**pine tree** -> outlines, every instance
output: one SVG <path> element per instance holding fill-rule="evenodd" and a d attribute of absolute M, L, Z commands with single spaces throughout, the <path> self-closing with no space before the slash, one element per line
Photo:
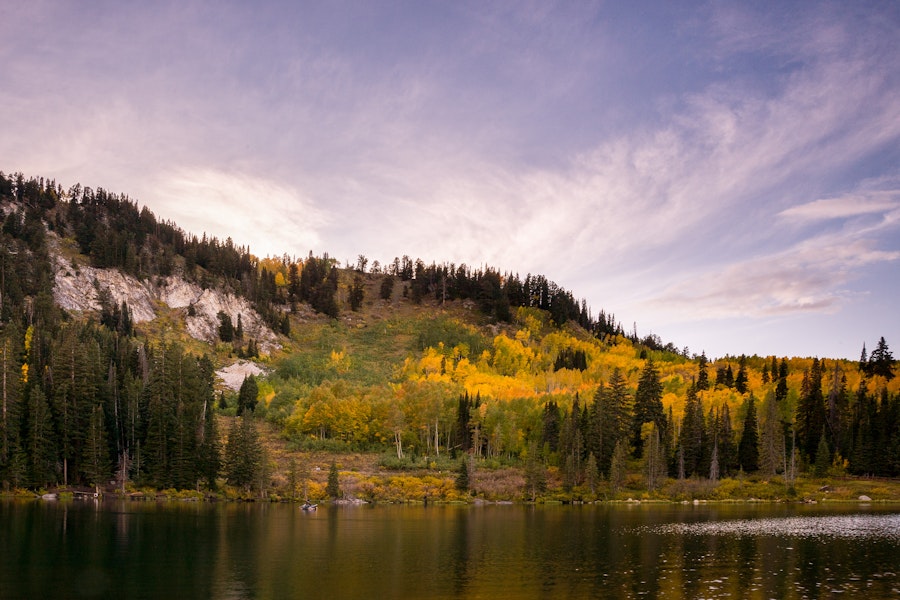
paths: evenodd
<path fill-rule="evenodd" d="M 733 370 L 729 362 L 726 368 L 724 380 L 724 385 L 729 388 L 735 388 L 735 380 Z"/>
<path fill-rule="evenodd" d="M 457 476 L 455 480 L 455 486 L 458 491 L 463 492 L 469 492 L 470 488 L 471 475 L 470 472 L 474 465 L 471 461 L 470 457 L 466 456 L 460 462 L 460 464 L 457 470 Z"/>
<path fill-rule="evenodd" d="M 547 486 L 545 465 L 541 459 L 537 444 L 533 442 L 529 444 L 527 452 L 524 475 L 526 488 L 529 493 L 531 502 L 535 502 L 539 494 L 544 492 Z"/>
<path fill-rule="evenodd" d="M 221 447 L 216 419 L 212 409 L 213 404 L 212 395 L 208 393 L 201 415 L 201 429 L 202 433 L 198 448 L 198 473 L 205 482 L 208 488 L 215 489 L 218 476 L 222 466 Z"/>
<path fill-rule="evenodd" d="M 746 355 L 741 355 L 739 362 L 739 366 L 737 374 L 734 381 L 735 390 L 739 393 L 743 394 L 748 391 L 748 377 L 746 363 Z"/>
<path fill-rule="evenodd" d="M 608 475 L 616 443 L 621 439 L 627 438 L 632 424 L 632 418 L 630 412 L 630 400 L 627 388 L 627 384 L 619 369 L 615 368 L 610 378 L 608 386 L 601 384 L 596 393 L 590 414 L 590 432 L 588 450 L 596 455 L 600 473 Z"/>
<path fill-rule="evenodd" d="M 56 458 L 51 412 L 47 399 L 40 387 L 35 385 L 31 387 L 28 394 L 27 415 L 26 423 L 27 427 L 25 454 L 27 458 L 30 484 L 36 487 L 42 487 L 55 481 L 55 471 L 54 466 Z"/>
<path fill-rule="evenodd" d="M 385 275 L 382 279 L 380 286 L 380 290 L 379 295 L 382 300 L 389 300 L 392 298 L 395 279 L 393 275 Z"/>
<path fill-rule="evenodd" d="M 17 450 L 22 457 L 21 444 L 22 421 L 24 412 L 21 389 L 21 365 L 19 359 L 22 353 L 21 340 L 21 333 L 13 322 L 4 328 L 0 338 L 0 481 L 10 481 L 24 479 L 23 466 L 20 461 L 14 470 L 14 457 Z"/>
<path fill-rule="evenodd" d="M 760 468 L 765 475 L 773 476 L 783 467 L 785 454 L 784 431 L 782 424 L 779 420 L 777 403 L 773 394 L 770 390 L 763 404 L 763 416 L 761 420 L 760 447 Z"/>
<path fill-rule="evenodd" d="M 788 387 L 787 383 L 788 371 L 788 365 L 786 359 L 782 357 L 778 371 L 778 380 L 776 384 L 775 397 L 776 402 L 780 403 L 786 399 L 788 394 Z"/>
<path fill-rule="evenodd" d="M 874 396 L 868 392 L 866 380 L 862 379 L 857 390 L 853 411 L 852 430 L 852 451 L 849 461 L 849 469 L 851 473 L 858 475 L 873 475 L 876 460 L 877 444 L 876 433 L 878 418 L 878 408 Z"/>
<path fill-rule="evenodd" d="M 634 419 L 632 429 L 632 442 L 635 458 L 642 458 L 643 448 L 642 428 L 644 423 L 654 423 L 660 430 L 665 427 L 665 417 L 662 405 L 662 386 L 658 372 L 652 358 L 648 358 L 640 377 L 635 395 L 634 412 Z"/>
<path fill-rule="evenodd" d="M 889 382 L 894 378 L 893 365 L 894 362 L 892 354 L 889 349 L 884 337 L 881 337 L 876 347 L 872 352 L 869 358 L 867 370 L 872 375 L 884 377 Z"/>
<path fill-rule="evenodd" d="M 353 283 L 350 290 L 349 297 L 350 306 L 352 311 L 358 311 L 364 301 L 365 290 L 362 277 L 359 275 L 354 275 Z"/>
<path fill-rule="evenodd" d="M 218 334 L 219 338 L 222 342 L 229 343 L 235 339 L 234 328 L 231 317 L 223 311 L 219 311 L 216 316 L 219 320 Z"/>
<path fill-rule="evenodd" d="M 585 480 L 593 496 L 596 492 L 596 486 L 599 475 L 599 469 L 595 454 L 591 452 L 588 457 L 586 468 L 586 473 Z"/>
<path fill-rule="evenodd" d="M 835 361 L 832 376 L 832 384 L 826 400 L 826 423 L 825 432 L 830 446 L 836 455 L 847 456 L 851 441 L 849 434 L 849 398 L 846 377 L 843 372 L 840 361 Z"/>
<path fill-rule="evenodd" d="M 685 476 L 689 477 L 699 472 L 705 435 L 702 407 L 694 386 L 688 388 L 679 441 Z"/>
<path fill-rule="evenodd" d="M 755 403 L 755 399 L 752 392 L 747 401 L 747 407 L 744 421 L 742 434 L 738 449 L 738 461 L 741 468 L 744 472 L 749 473 L 756 472 L 759 468 L 759 448 L 757 418 Z"/>
<path fill-rule="evenodd" d="M 335 462 L 332 462 L 329 471 L 326 487 L 326 494 L 333 499 L 338 499 L 341 495 L 341 491 L 339 483 L 339 473 Z"/>
<path fill-rule="evenodd" d="M 647 480 L 647 484 L 648 490 L 652 492 L 662 487 L 668 474 L 667 471 L 667 463 L 665 450 L 659 430 L 654 423 L 648 439 L 648 444 L 645 469 Z"/>
<path fill-rule="evenodd" d="M 628 451 L 626 441 L 620 439 L 615 446 L 611 463 L 609 480 L 611 493 L 614 495 L 618 493 L 625 481 L 627 465 L 627 457 Z"/>
<path fill-rule="evenodd" d="M 553 401 L 545 403 L 543 417 L 543 422 L 542 445 L 548 446 L 550 452 L 555 452 L 559 449 L 560 426 L 560 417 L 558 405 Z"/>
<path fill-rule="evenodd" d="M 67 485 L 75 481 L 82 470 L 80 465 L 92 410 L 101 394 L 102 385 L 100 351 L 99 345 L 90 336 L 91 330 L 73 324 L 61 331 L 53 341 L 51 362 L 52 388 L 48 393 L 52 400 L 59 438 L 62 466 L 63 483 Z"/>
<path fill-rule="evenodd" d="M 709 388 L 708 359 L 703 351 L 698 360 L 698 376 L 696 382 L 696 390 L 708 390 Z"/>
<path fill-rule="evenodd" d="M 255 376 L 251 374 L 245 377 L 240 387 L 238 396 L 237 413 L 238 417 L 246 411 L 253 412 L 257 404 L 258 386 Z"/>
<path fill-rule="evenodd" d="M 831 465 L 831 452 L 826 441 L 826 437 L 824 432 L 820 437 L 815 458 L 815 464 L 814 473 L 816 477 L 822 477 L 826 476 Z"/>
<path fill-rule="evenodd" d="M 737 446 L 734 440 L 734 429 L 731 423 L 731 410 L 725 402 L 719 412 L 719 430 L 717 439 L 719 448 L 719 472 L 723 475 L 730 475 L 737 467 Z"/>
<path fill-rule="evenodd" d="M 800 397 L 796 411 L 797 435 L 799 447 L 802 456 L 808 464 L 814 461 L 817 446 L 825 424 L 825 408 L 822 387 L 823 367 L 817 357 L 813 362 L 810 370 L 806 371 L 803 378 Z"/>
<path fill-rule="evenodd" d="M 568 492 L 577 484 L 581 476 L 582 464 L 582 455 L 584 448 L 583 436 L 581 430 L 581 410 L 578 395 L 576 394 L 571 411 L 568 412 L 563 420 L 562 429 L 560 435 L 560 451 L 563 457 L 563 479 L 564 489 Z"/>
<path fill-rule="evenodd" d="M 91 415 L 82 464 L 85 481 L 91 485 L 99 486 L 110 478 L 111 467 L 104 415 L 102 406 L 98 404 L 94 408 Z"/>
<path fill-rule="evenodd" d="M 259 474 L 263 467 L 263 449 L 259 434 L 252 419 L 248 416 L 243 416 L 235 419 L 230 427 L 225 449 L 225 473 L 229 484 L 249 491 L 251 487 L 258 479 Z"/>

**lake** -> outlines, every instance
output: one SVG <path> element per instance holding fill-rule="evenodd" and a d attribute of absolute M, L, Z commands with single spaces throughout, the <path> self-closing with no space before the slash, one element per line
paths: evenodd
<path fill-rule="evenodd" d="M 747 598 L 898 597 L 900 591 L 900 506 L 731 504 L 717 505 L 445 506 L 322 507 L 309 514 L 287 504 L 5 501 L 0 502 L 0 598 L 211 598 L 215 599 L 348 598 Z"/>

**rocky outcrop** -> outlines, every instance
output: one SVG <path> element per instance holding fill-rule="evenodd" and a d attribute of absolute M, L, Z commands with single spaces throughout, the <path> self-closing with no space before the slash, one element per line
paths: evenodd
<path fill-rule="evenodd" d="M 220 290 L 205 289 L 178 276 L 172 276 L 151 281 L 141 281 L 116 269 L 102 269 L 72 264 L 59 254 L 54 254 L 55 277 L 54 298 L 63 309 L 74 311 L 97 311 L 101 309 L 99 295 L 100 290 L 108 290 L 111 298 L 116 304 L 127 303 L 134 323 L 151 321 L 157 317 L 157 306 L 161 304 L 173 309 L 185 309 L 185 328 L 193 338 L 212 343 L 218 339 L 219 311 L 229 314 L 236 326 L 239 314 L 245 339 L 255 339 L 261 352 L 268 353 L 279 347 L 276 335 L 268 328 L 263 320 L 246 299 Z"/>
<path fill-rule="evenodd" d="M 250 375 L 258 376 L 267 374 L 267 371 L 255 363 L 242 360 L 240 360 L 215 372 L 226 387 L 234 391 L 238 391 L 246 377 Z"/>

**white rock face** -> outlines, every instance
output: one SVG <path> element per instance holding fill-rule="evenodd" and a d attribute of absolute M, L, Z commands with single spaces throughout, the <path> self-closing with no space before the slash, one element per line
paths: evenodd
<path fill-rule="evenodd" d="M 54 298 L 59 305 L 66 310 L 97 311 L 101 309 L 97 293 L 99 289 L 108 289 L 115 303 L 126 301 L 132 314 L 133 322 L 138 323 L 153 320 L 156 316 L 153 306 L 153 297 L 148 287 L 138 280 L 117 270 L 111 269 L 98 269 L 88 266 L 74 267 L 58 255 L 53 256 L 55 275 Z"/>
<path fill-rule="evenodd" d="M 245 377 L 251 375 L 257 376 L 268 373 L 265 369 L 254 363 L 242 360 L 240 360 L 232 364 L 216 371 L 216 375 L 222 380 L 226 387 L 234 391 L 239 391 Z"/>
<path fill-rule="evenodd" d="M 256 339 L 260 352 L 268 353 L 279 347 L 276 336 L 268 327 L 246 299 L 211 289 L 204 290 L 197 285 L 174 275 L 157 282 L 143 282 L 116 269 L 98 269 L 88 266 L 74 267 L 58 254 L 54 256 L 55 281 L 54 292 L 55 301 L 65 310 L 88 311 L 99 311 L 98 289 L 109 290 L 112 299 L 119 305 L 124 299 L 131 311 L 134 324 L 156 319 L 155 303 L 160 302 L 173 309 L 186 309 L 193 305 L 194 316 L 186 316 L 185 320 L 187 332 L 194 338 L 212 343 L 218 339 L 218 312 L 223 311 L 230 316 L 236 328 L 239 314 L 245 340 Z"/>

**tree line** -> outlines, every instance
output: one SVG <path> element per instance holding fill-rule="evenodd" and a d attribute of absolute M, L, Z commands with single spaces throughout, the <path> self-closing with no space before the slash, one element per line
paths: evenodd
<path fill-rule="evenodd" d="M 307 302 L 316 311 L 336 318 L 341 308 L 338 298 L 339 262 L 326 255 L 293 260 L 287 256 L 261 260 L 250 253 L 249 247 L 236 245 L 232 240 L 187 233 L 171 221 L 163 221 L 126 195 L 75 184 L 66 190 L 53 179 L 26 178 L 20 173 L 5 175 L 0 171 L 0 200 L 16 202 L 7 209 L 6 220 L 12 237 L 32 241 L 32 247 L 43 244 L 43 225 L 63 237 L 74 237 L 82 254 L 89 257 L 94 267 L 119 269 L 138 278 L 163 277 L 178 273 L 204 287 L 218 286 L 247 298 L 274 331 L 290 330 L 281 308 Z M 353 271 L 384 276 L 382 292 L 394 286 L 390 276 L 404 284 L 404 292 L 417 304 L 428 296 L 440 301 L 474 300 L 483 313 L 507 322 L 516 307 L 533 307 L 548 311 L 556 324 L 574 321 L 597 335 L 626 335 L 620 322 L 603 311 L 594 318 L 584 300 L 578 301 L 570 292 L 541 275 L 503 273 L 491 267 L 473 269 L 465 265 L 427 263 L 404 255 L 383 266 L 360 255 Z M 365 291 L 358 277 L 349 291 L 347 304 L 351 310 L 359 309 Z M 657 336 L 649 335 L 644 341 L 653 349 L 675 350 L 671 343 L 664 346 Z M 44 290 L 53 288 L 46 279 L 37 285 Z M 53 274 L 47 260 L 45 276 Z"/>
<path fill-rule="evenodd" d="M 703 401 L 704 393 L 711 385 L 704 361 L 699 361 L 698 376 L 687 389 L 682 418 L 674 419 L 671 405 L 667 413 L 662 406 L 662 384 L 652 358 L 647 360 L 633 392 L 629 390 L 621 372 L 616 368 L 607 382 L 601 383 L 591 403 L 581 403 L 577 395 L 570 409 L 563 410 L 553 401 L 544 405 L 539 447 L 547 460 L 563 469 L 564 481 L 576 482 L 595 475 L 612 477 L 624 464 L 616 465 L 617 449 L 623 448 L 618 460 L 644 458 L 645 473 L 679 478 L 696 477 L 713 479 L 743 473 L 781 474 L 792 480 L 801 470 L 824 476 L 834 466 L 855 475 L 900 477 L 900 393 L 889 393 L 887 384 L 894 378 L 894 360 L 885 340 L 881 338 L 871 360 L 864 357 L 857 366 L 862 376 L 856 391 L 848 389 L 845 368 L 840 361 L 833 361 L 829 369 L 824 360 L 813 359 L 810 368 L 804 371 L 795 408 L 787 401 L 787 361 L 782 359 L 775 378 L 763 377 L 765 396 L 761 400 L 745 387 L 740 419 L 733 418 L 728 403 L 717 405 Z M 747 372 L 743 356 L 738 374 Z M 740 389 L 743 377 L 730 385 Z M 586 472 L 587 465 L 595 465 L 595 473 Z"/>

